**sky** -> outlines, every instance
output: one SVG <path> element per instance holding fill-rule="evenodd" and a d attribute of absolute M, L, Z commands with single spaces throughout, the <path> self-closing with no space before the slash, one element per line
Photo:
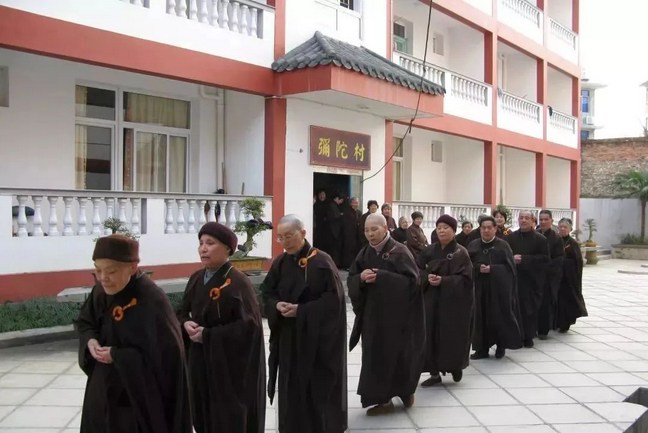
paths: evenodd
<path fill-rule="evenodd" d="M 611 138 L 643 135 L 642 123 L 645 119 L 646 91 L 640 85 L 648 80 L 648 0 L 580 0 L 580 58 L 584 76 L 594 82 L 606 84 L 607 88 L 596 90 L 595 117 L 597 124 L 602 123 L 604 128 L 596 131 L 596 138 Z"/>

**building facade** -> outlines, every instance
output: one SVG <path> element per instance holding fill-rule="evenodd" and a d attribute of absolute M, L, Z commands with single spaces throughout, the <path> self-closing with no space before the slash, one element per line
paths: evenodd
<path fill-rule="evenodd" d="M 92 240 L 105 232 L 102 223 L 108 216 L 118 217 L 140 236 L 142 263 L 159 278 L 184 277 L 197 268 L 196 233 L 203 222 L 216 219 L 231 225 L 244 218 L 239 205 L 246 197 L 260 197 L 266 204 L 266 218 L 275 221 L 287 212 L 302 215 L 311 234 L 313 194 L 318 187 L 392 205 L 395 218 L 419 209 L 425 216 L 424 227 L 429 233 L 437 216 L 444 212 L 471 220 L 500 202 L 513 210 L 551 208 L 558 216 L 575 215 L 578 205 L 580 174 L 580 132 L 579 1 L 471 0 L 361 0 L 55 0 L 0 0 L 0 255 L 0 301 L 56 294 L 65 287 L 90 284 Z M 280 251 L 270 232 L 263 233 L 253 254 L 269 257 Z"/>

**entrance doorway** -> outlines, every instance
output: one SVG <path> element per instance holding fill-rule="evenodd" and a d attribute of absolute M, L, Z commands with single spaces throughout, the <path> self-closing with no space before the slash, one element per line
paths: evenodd
<path fill-rule="evenodd" d="M 332 199 L 334 194 L 338 193 L 346 197 L 351 197 L 352 188 L 351 181 L 352 176 L 348 175 L 344 175 L 327 173 L 314 173 L 314 194 L 323 189 L 326 193 L 328 200 Z"/>

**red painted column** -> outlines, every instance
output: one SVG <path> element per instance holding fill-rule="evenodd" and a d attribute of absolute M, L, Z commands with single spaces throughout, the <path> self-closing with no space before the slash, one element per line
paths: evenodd
<path fill-rule="evenodd" d="M 544 153 L 536 153 L 536 191 L 535 206 L 541 208 L 546 206 L 546 179 L 547 159 L 547 155 Z"/>
<path fill-rule="evenodd" d="M 545 59 L 537 59 L 537 102 L 543 106 L 543 138 L 545 140 L 547 139 L 547 135 L 548 113 L 546 107 L 548 103 L 547 99 L 548 91 L 548 70 L 547 63 Z"/>
<path fill-rule="evenodd" d="M 393 199 L 393 167 L 392 160 L 389 160 L 384 169 L 385 175 L 384 200 L 385 203 L 391 203 Z M 391 158 L 393 151 L 393 122 L 385 120 L 385 161 Z"/>
<path fill-rule="evenodd" d="M 579 33 L 579 29 L 580 9 L 580 0 L 572 0 L 572 29 L 575 33 Z"/>
<path fill-rule="evenodd" d="M 497 58 L 497 34 L 485 32 L 484 35 L 484 64 L 485 68 L 484 73 L 484 82 L 492 85 L 492 125 L 497 125 L 497 69 L 498 65 Z M 494 7 L 496 2 L 493 1 Z"/>
<path fill-rule="evenodd" d="M 570 207 L 577 210 L 577 219 L 580 217 L 579 212 L 580 187 L 581 183 L 581 161 L 571 161 L 570 168 L 571 169 L 570 176 Z M 575 228 L 580 227 L 576 223 L 574 220 Z"/>
<path fill-rule="evenodd" d="M 286 0 L 271 0 L 275 9 L 275 39 L 274 54 L 276 60 L 285 54 L 286 24 Z"/>
<path fill-rule="evenodd" d="M 393 0 L 386 0 L 386 9 L 387 7 L 386 16 L 387 26 L 386 41 L 387 46 L 386 49 L 386 58 L 392 61 L 393 49 Z"/>
<path fill-rule="evenodd" d="M 273 231 L 273 238 L 276 234 L 276 225 L 281 217 L 284 216 L 286 187 L 285 180 L 286 127 L 287 100 L 279 98 L 270 98 L 265 100 L 265 134 L 264 157 L 264 194 L 272 197 L 272 220 L 275 227 Z M 281 245 L 273 241 L 272 253 L 274 258 L 283 252 Z"/>
<path fill-rule="evenodd" d="M 497 204 L 497 186 L 498 164 L 498 143 L 490 141 L 484 141 L 484 184 L 483 203 L 495 207 Z"/>

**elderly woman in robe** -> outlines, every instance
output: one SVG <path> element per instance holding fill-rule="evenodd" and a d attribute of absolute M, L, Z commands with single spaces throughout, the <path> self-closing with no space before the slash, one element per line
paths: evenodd
<path fill-rule="evenodd" d="M 556 314 L 555 324 L 560 333 L 566 333 L 579 317 L 586 317 L 588 314 L 582 292 L 582 274 L 584 265 L 581 251 L 578 243 L 570 235 L 573 229 L 572 222 L 570 218 L 564 218 L 559 221 L 558 227 L 560 236 L 563 242 L 565 255 L 563 263 L 563 270 L 557 297 Z"/>
<path fill-rule="evenodd" d="M 237 237 L 227 226 L 214 222 L 207 222 L 200 230 L 198 251 L 203 268 L 192 275 L 187 284 L 181 306 L 177 312 L 185 337 L 192 395 L 192 410 L 195 433 L 214 433 L 224 431 L 231 433 L 262 433 L 265 425 L 265 363 L 263 334 L 260 310 L 252 284 L 246 275 L 232 266 L 228 259 L 237 248 Z"/>

